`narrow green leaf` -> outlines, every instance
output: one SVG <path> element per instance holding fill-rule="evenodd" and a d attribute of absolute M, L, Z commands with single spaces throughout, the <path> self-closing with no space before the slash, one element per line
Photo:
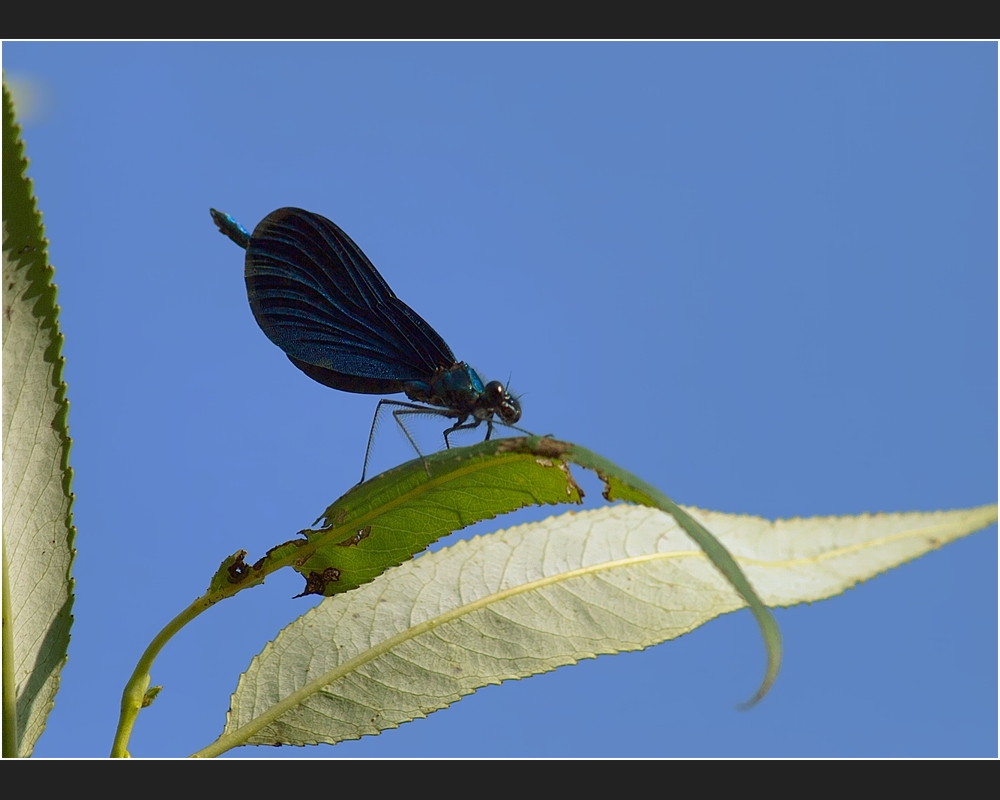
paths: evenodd
<path fill-rule="evenodd" d="M 335 743 L 392 728 L 446 706 L 482 686 L 545 672 L 595 655 L 641 649 L 686 633 L 715 617 L 747 604 L 672 516 L 651 508 L 615 506 L 594 511 L 560 516 L 465 541 L 407 563 L 354 592 L 328 599 L 287 627 L 256 657 L 238 683 L 222 738 L 196 755 L 215 755 L 239 744 L 297 744 Z M 684 508 L 684 513 L 711 530 L 739 562 L 768 606 L 783 606 L 829 598 L 858 583 L 997 521 L 997 505 L 959 511 L 770 521 L 759 518 Z"/>
<path fill-rule="evenodd" d="M 70 572 L 75 552 L 71 509 L 72 503 L 66 389 L 62 376 L 64 360 L 60 354 L 63 340 L 57 322 L 56 288 L 52 281 L 54 270 L 48 263 L 41 218 L 37 210 L 10 94 L 3 84 L 3 430 L 3 756 L 30 756 L 52 708 L 69 642 L 73 588 Z"/>
<path fill-rule="evenodd" d="M 226 584 L 253 585 L 278 568 L 290 565 L 307 579 L 303 594 L 333 595 L 354 589 L 415 555 L 441 537 L 472 524 L 531 505 L 581 502 L 582 495 L 563 461 L 538 456 L 538 440 L 511 439 L 489 441 L 470 447 L 452 449 L 400 465 L 353 489 L 331 505 L 317 521 L 324 523 L 319 529 L 301 531 L 304 537 L 277 545 L 253 565 L 245 565 L 243 550 L 223 562 L 212 581 L 210 590 L 223 590 Z"/>
<path fill-rule="evenodd" d="M 581 447 L 542 436 L 509 438 L 451 450 L 409 462 L 349 491 L 320 517 L 324 524 L 319 530 L 301 531 L 307 537 L 279 544 L 251 566 L 245 564 L 243 551 L 224 561 L 209 586 L 220 597 L 260 583 L 266 575 L 289 564 L 307 578 L 303 594 L 333 595 L 354 589 L 416 554 L 440 537 L 471 524 L 530 504 L 580 502 L 582 494 L 569 472 L 568 461 L 595 470 L 605 482 L 607 500 L 622 499 L 659 508 L 672 514 L 747 602 L 759 624 L 768 656 L 764 680 L 748 706 L 762 699 L 775 679 L 781 664 L 781 639 L 777 624 L 729 553 L 710 533 L 660 491 L 598 455 Z"/>

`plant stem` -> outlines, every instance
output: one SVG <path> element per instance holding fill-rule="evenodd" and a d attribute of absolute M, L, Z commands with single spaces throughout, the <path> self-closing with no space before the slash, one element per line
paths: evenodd
<path fill-rule="evenodd" d="M 111 752 L 111 757 L 129 757 L 127 746 L 135 721 L 142 706 L 144 697 L 150 681 L 149 673 L 153 662 L 166 643 L 185 625 L 211 606 L 218 598 L 209 593 L 196 600 L 167 624 L 157 635 L 145 650 L 123 692 L 119 722 Z"/>
<path fill-rule="evenodd" d="M 6 541 L 2 548 L 2 732 L 2 758 L 14 758 L 18 756 L 17 747 L 17 717 L 15 663 L 13 639 L 13 619 L 6 549 Z"/>

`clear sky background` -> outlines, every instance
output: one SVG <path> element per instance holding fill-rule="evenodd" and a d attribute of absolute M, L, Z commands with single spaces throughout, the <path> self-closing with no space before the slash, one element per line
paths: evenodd
<path fill-rule="evenodd" d="M 358 242 L 399 296 L 435 326 L 459 357 L 523 395 L 523 424 L 600 452 L 686 504 L 768 518 L 969 507 L 997 500 L 997 46 L 993 43 L 840 44 L 505 43 L 116 44 L 4 43 L 4 74 L 26 87 L 22 131 L 59 286 L 77 501 L 76 621 L 61 690 L 36 755 L 104 756 L 110 749 L 122 689 L 142 650 L 164 623 L 201 593 L 222 558 L 244 547 L 253 559 L 305 526 L 358 479 L 376 397 L 339 393 L 308 380 L 259 330 L 246 304 L 241 251 L 214 229 L 208 207 L 228 211 L 250 229 L 272 209 L 293 204 L 328 216 Z M 764 664 L 762 643 L 748 611 L 727 615 L 674 642 L 479 691 L 429 718 L 337 747 L 240 749 L 235 756 L 997 756 L 997 530 L 994 526 L 825 602 L 776 611 L 786 644 L 783 671 L 769 696 L 749 713 L 734 709 L 756 689 Z M 152 675 L 164 692 L 139 718 L 130 747 L 135 756 L 183 756 L 209 743 L 219 734 L 238 675 L 275 633 L 316 601 L 294 598 L 302 579 L 290 573 L 211 609 L 167 646 Z M 388 423 L 376 441 L 375 472 L 414 456 Z M 442 426 L 429 419 L 417 433 L 431 450 Z M 581 477 L 591 508 L 601 504 L 597 482 Z M 550 514 L 527 510 L 499 522 L 514 524 Z"/>

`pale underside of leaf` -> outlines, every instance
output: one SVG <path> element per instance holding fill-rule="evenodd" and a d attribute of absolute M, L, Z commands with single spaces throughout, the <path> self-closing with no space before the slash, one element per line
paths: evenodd
<path fill-rule="evenodd" d="M 469 540 L 399 566 L 357 591 L 330 598 L 284 629 L 253 661 L 234 693 L 224 736 L 203 755 L 240 744 L 298 744 L 332 743 L 375 733 L 438 710 L 485 685 L 545 672 L 598 655 L 641 649 L 684 634 L 715 617 L 742 607 L 745 603 L 670 515 L 652 508 L 619 505 L 584 513 L 571 513 Z M 687 509 L 730 549 L 767 605 L 789 605 L 831 597 L 864 580 L 996 521 L 996 505 L 963 511 L 783 520 L 779 521 Z"/>
<path fill-rule="evenodd" d="M 24 176 L 25 165 L 5 86 L 4 96 L 3 195 L 3 407 L 2 411 L 4 607 L 4 722 L 14 719 L 15 738 L 9 739 L 5 724 L 4 755 L 30 755 L 53 704 L 68 646 L 72 600 L 73 529 L 71 524 L 65 386 L 62 382 L 61 338 L 56 321 L 55 290 L 45 252 L 45 244 L 29 181 Z"/>

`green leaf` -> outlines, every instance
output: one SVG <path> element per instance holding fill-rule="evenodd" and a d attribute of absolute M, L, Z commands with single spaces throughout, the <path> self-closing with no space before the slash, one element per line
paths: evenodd
<path fill-rule="evenodd" d="M 3 432 L 3 656 L 3 756 L 30 756 L 52 709 L 68 647 L 72 619 L 73 585 L 70 572 L 75 552 L 71 509 L 72 503 L 66 389 L 62 376 L 64 360 L 60 354 L 63 340 L 57 324 L 58 306 L 39 212 L 36 207 L 10 94 L 3 84 Z"/>
<path fill-rule="evenodd" d="M 245 563 L 246 550 L 225 559 L 211 580 L 209 591 L 225 594 L 260 583 L 266 575 L 290 565 L 307 579 L 303 593 L 330 596 L 354 589 L 413 556 L 438 539 L 464 527 L 533 504 L 580 503 L 582 495 L 564 462 L 538 456 L 539 440 L 499 439 L 468 447 L 451 449 L 403 464 L 351 489 L 316 520 L 323 523 L 319 529 L 300 531 L 302 537 L 275 546 L 251 566 Z"/>
<path fill-rule="evenodd" d="M 655 509 L 619 505 L 586 513 L 572 513 L 465 541 L 402 565 L 356 591 L 328 599 L 283 630 L 252 663 L 238 683 L 222 738 L 196 755 L 214 755 L 241 744 L 297 744 L 334 743 L 389 729 L 444 707 L 483 686 L 545 672 L 597 655 L 640 649 L 674 638 L 747 603 L 671 515 Z M 998 520 L 996 504 L 960 511 L 772 521 L 687 508 L 683 512 L 712 531 L 743 568 L 768 606 L 784 606 L 823 599 Z"/>
<path fill-rule="evenodd" d="M 544 437 L 531 436 L 504 439 L 451 450 L 407 463 L 353 489 L 326 510 L 320 530 L 299 532 L 307 536 L 276 546 L 251 567 L 244 563 L 244 550 L 223 561 L 210 583 L 211 602 L 261 582 L 272 571 L 291 565 L 306 577 L 305 594 L 333 595 L 356 588 L 421 551 L 438 538 L 473 523 L 532 504 L 581 501 L 582 493 L 569 472 L 570 462 L 595 470 L 605 483 L 604 496 L 656 507 L 671 514 L 749 605 L 761 629 L 767 652 L 767 666 L 763 682 L 746 706 L 751 706 L 765 695 L 776 678 L 781 662 L 781 637 L 776 623 L 731 555 L 710 532 L 658 490 L 595 453 L 578 446 Z"/>
<path fill-rule="evenodd" d="M 305 594 L 339 595 L 364 585 L 419 552 L 440 537 L 464 527 L 531 504 L 580 503 L 583 495 L 569 471 L 571 461 L 595 470 L 605 482 L 605 498 L 621 497 L 666 511 L 707 555 L 711 564 L 751 608 L 763 633 L 767 654 L 766 676 L 750 705 L 764 696 L 777 674 L 781 659 L 781 641 L 777 625 L 734 559 L 705 527 L 656 489 L 587 449 L 546 437 L 528 436 L 489 441 L 467 448 L 455 448 L 404 464 L 350 490 L 324 512 L 320 529 L 300 531 L 303 536 L 275 546 L 251 566 L 246 563 L 247 551 L 241 550 L 223 560 L 210 582 L 208 591 L 168 623 L 147 647 L 123 692 L 121 712 L 111 755 L 123 756 L 139 711 L 146 705 L 151 665 L 166 642 L 187 623 L 221 600 L 263 582 L 267 575 L 290 565 L 306 577 Z"/>
<path fill-rule="evenodd" d="M 659 508 L 673 515 L 749 605 L 761 629 L 768 656 L 764 680 L 746 706 L 759 702 L 776 679 L 781 661 L 781 640 L 778 626 L 730 554 L 713 535 L 657 489 L 586 448 L 545 437 L 528 436 L 504 439 L 451 450 L 407 463 L 351 490 L 325 511 L 321 530 L 300 532 L 308 537 L 278 545 L 252 566 L 245 565 L 243 550 L 223 562 L 210 583 L 210 593 L 217 593 L 217 599 L 263 581 L 265 575 L 290 564 L 307 578 L 304 594 L 332 595 L 356 588 L 427 547 L 438 538 L 473 523 L 532 504 L 581 501 L 582 494 L 569 472 L 570 461 L 596 471 L 605 483 L 605 499 L 623 499 Z"/>
<path fill-rule="evenodd" d="M 362 586 L 421 551 L 438 538 L 476 522 L 532 504 L 580 503 L 583 495 L 568 469 L 571 461 L 595 470 L 605 482 L 605 498 L 621 497 L 667 511 L 708 556 L 711 564 L 750 606 L 764 634 L 768 663 L 765 678 L 751 704 L 763 697 L 776 676 L 781 660 L 781 640 L 774 617 L 765 607 L 733 558 L 708 530 L 659 491 L 605 459 L 581 447 L 546 437 L 529 436 L 490 441 L 466 448 L 455 448 L 404 464 L 350 490 L 324 512 L 320 529 L 300 531 L 305 536 L 275 546 L 251 566 L 246 563 L 244 549 L 223 560 L 210 581 L 208 592 L 171 621 L 145 650 L 123 693 L 121 712 L 112 755 L 124 755 L 137 715 L 146 702 L 150 668 L 161 648 L 181 627 L 219 601 L 263 582 L 267 575 L 290 565 L 307 578 L 304 594 L 339 595 Z"/>
<path fill-rule="evenodd" d="M 540 458 L 534 448 L 516 446 L 526 439 L 489 441 L 467 448 L 458 448 L 406 463 L 352 489 L 324 512 L 320 531 L 305 531 L 309 544 L 301 548 L 296 569 L 307 577 L 306 593 L 335 594 L 356 588 L 409 558 L 443 536 L 480 521 L 493 518 L 527 506 L 582 501 L 582 493 L 562 460 Z M 322 583 L 317 576 L 332 569 L 340 576 L 334 581 Z"/>

